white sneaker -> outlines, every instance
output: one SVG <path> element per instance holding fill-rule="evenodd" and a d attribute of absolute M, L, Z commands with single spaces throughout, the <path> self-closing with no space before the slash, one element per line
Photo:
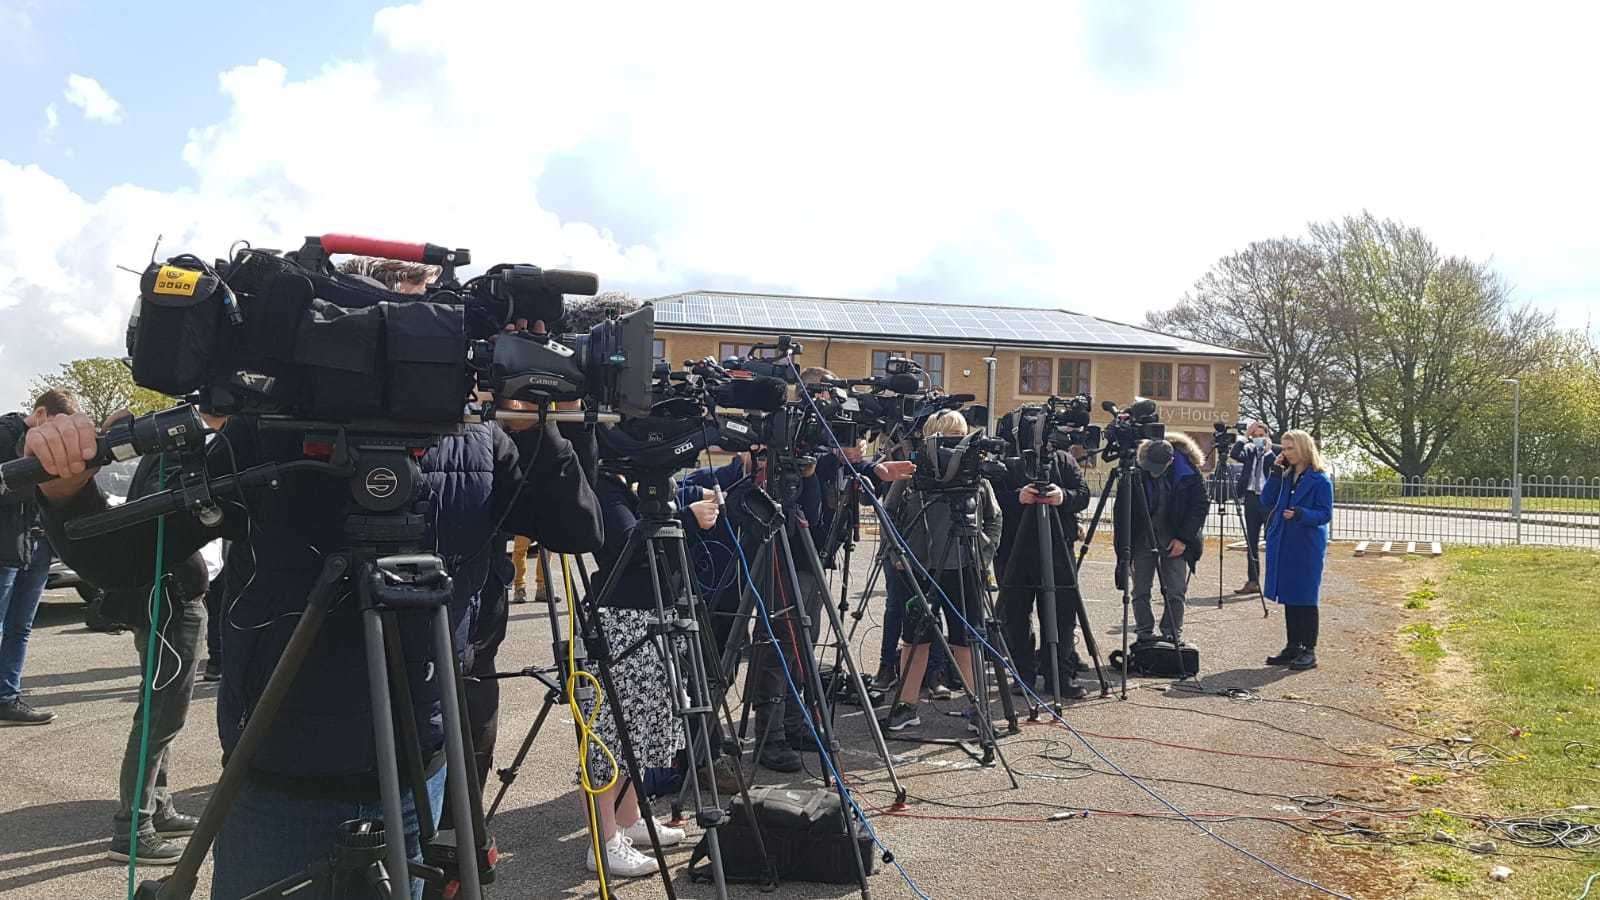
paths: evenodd
<path fill-rule="evenodd" d="M 656 828 L 659 843 L 663 848 L 678 845 L 686 839 L 686 831 L 680 828 L 676 828 L 657 821 Z M 621 831 L 635 846 L 647 848 L 650 844 L 650 840 L 648 828 L 644 820 L 641 818 L 632 825 Z"/>
<path fill-rule="evenodd" d="M 610 876 L 632 878 L 656 874 L 659 870 L 658 862 L 654 857 L 641 853 L 633 847 L 632 843 L 624 833 L 619 832 L 606 845 L 607 869 Z M 586 866 L 589 872 L 598 872 L 598 866 L 592 845 L 586 855 Z"/>

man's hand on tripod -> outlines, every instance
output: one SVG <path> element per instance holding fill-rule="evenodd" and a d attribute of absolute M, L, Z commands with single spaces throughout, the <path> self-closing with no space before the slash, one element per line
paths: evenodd
<path fill-rule="evenodd" d="M 86 465 L 98 454 L 98 435 L 92 419 L 81 413 L 76 414 L 52 416 L 41 421 L 34 417 L 29 418 L 30 427 L 24 441 L 23 456 L 38 458 L 44 470 L 56 478 L 38 485 L 39 492 L 53 501 L 73 497 L 89 483 L 97 470 Z"/>
<path fill-rule="evenodd" d="M 706 491 L 708 496 L 704 499 L 690 503 L 689 508 L 695 519 L 696 523 L 701 531 L 710 531 L 717 523 L 720 513 L 720 506 L 712 492 Z"/>
<path fill-rule="evenodd" d="M 1038 488 L 1033 485 L 1026 486 L 1019 491 L 1019 500 L 1022 505 L 1030 505 L 1041 504 L 1049 506 L 1059 506 L 1065 501 L 1065 494 L 1059 486 L 1051 484 L 1046 491 L 1041 493 Z"/>
<path fill-rule="evenodd" d="M 901 461 L 884 461 L 874 467 L 874 473 L 879 480 L 886 482 L 902 481 L 911 478 L 916 471 L 916 464 L 910 461 L 899 460 Z"/>

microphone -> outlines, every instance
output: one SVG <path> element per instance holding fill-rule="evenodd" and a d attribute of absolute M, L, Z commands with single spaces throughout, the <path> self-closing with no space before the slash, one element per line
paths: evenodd
<path fill-rule="evenodd" d="M 1120 411 L 1116 403 L 1110 400 L 1103 400 L 1101 404 L 1102 410 L 1116 416 Z"/>

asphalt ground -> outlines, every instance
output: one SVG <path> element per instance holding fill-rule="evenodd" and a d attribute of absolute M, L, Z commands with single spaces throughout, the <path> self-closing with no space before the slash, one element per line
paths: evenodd
<path fill-rule="evenodd" d="M 924 895 L 932 897 L 1317 897 L 1241 851 L 1358 897 L 1366 887 L 1344 871 L 1317 871 L 1310 841 L 1282 824 L 1234 819 L 1207 826 L 1242 850 L 1229 849 L 1191 823 L 1136 816 L 1169 813 L 1152 791 L 1188 813 L 1249 814 L 1296 822 L 1316 812 L 1288 799 L 1370 786 L 1374 767 L 1389 767 L 1380 749 L 1398 735 L 1354 716 L 1297 703 L 1248 703 L 1207 694 L 1163 690 L 1169 681 L 1134 678 L 1123 701 L 1111 672 L 1112 695 L 1069 704 L 1065 718 L 1095 749 L 1056 725 L 1036 723 L 1001 743 L 1021 786 L 1013 790 L 1002 767 L 979 767 L 957 747 L 894 741 L 895 769 L 912 796 L 908 811 L 890 815 L 893 793 L 858 709 L 839 706 L 840 766 L 884 844 Z M 81 624 L 81 604 L 63 594 L 41 606 L 23 682 L 29 701 L 58 713 L 49 726 L 0 728 L 0 754 L 6 772 L 0 792 L 0 897 L 98 898 L 124 895 L 126 869 L 106 860 L 119 760 L 139 686 L 131 637 L 89 633 Z M 1243 554 L 1227 552 L 1220 607 L 1215 538 L 1191 584 L 1187 638 L 1202 649 L 1202 688 L 1246 688 L 1262 696 L 1332 704 L 1382 719 L 1382 655 L 1371 650 L 1390 644 L 1396 599 L 1364 588 L 1364 574 L 1397 561 L 1351 558 L 1349 544 L 1334 548 L 1325 584 L 1320 669 L 1294 674 L 1262 665 L 1283 643 L 1283 620 L 1275 606 L 1267 619 L 1257 598 L 1226 594 L 1243 581 Z M 587 835 L 573 789 L 575 751 L 571 720 L 557 708 L 493 825 L 503 856 L 494 897 L 594 897 L 599 887 L 582 867 Z M 173 746 L 171 773 L 183 809 L 198 813 L 221 765 L 214 717 L 216 685 L 200 684 L 188 726 Z M 1084 568 L 1088 613 L 1103 656 L 1118 642 L 1122 610 L 1103 541 Z M 514 606 L 510 633 L 498 659 L 505 670 L 551 663 L 550 633 L 543 606 Z M 530 725 L 546 692 L 529 679 L 504 684 L 498 764 L 505 764 Z M 731 897 L 829 898 L 859 896 L 857 886 L 791 883 L 765 896 L 753 885 L 732 885 Z M 921 735 L 964 736 L 956 702 L 924 704 Z M 871 597 L 855 641 L 874 648 L 859 656 L 868 672 L 874 667 L 882 594 Z M 683 873 L 692 840 L 666 856 L 680 897 L 715 896 Z M 881 865 L 868 884 L 874 897 L 917 896 L 895 869 Z M 616 896 L 663 897 L 660 879 L 639 879 L 617 887 Z M 807 786 L 806 778 L 756 770 L 756 783 Z M 1113 765 L 1145 780 L 1141 784 L 1113 773 Z M 208 896 L 208 870 L 196 895 Z"/>

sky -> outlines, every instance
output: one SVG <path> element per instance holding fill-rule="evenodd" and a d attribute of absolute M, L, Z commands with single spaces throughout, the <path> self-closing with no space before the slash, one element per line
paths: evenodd
<path fill-rule="evenodd" d="M 262 4 L 0 0 L 0 407 L 22 400 L 32 377 L 76 356 L 119 355 L 137 278 L 153 252 L 221 257 L 235 241 L 290 248 L 312 233 L 351 232 L 471 248 L 476 259 L 593 269 L 605 287 L 648 297 L 697 288 L 1063 308 L 1127 322 L 1174 303 L 1215 260 L 1256 240 L 1303 233 L 1307 223 L 1368 211 L 1422 228 L 1445 251 L 1491 262 L 1513 286 L 1515 299 L 1555 312 L 1561 324 L 1585 328 L 1600 290 L 1600 177 L 1596 159 L 1599 8 L 1596 4 L 1176 2 L 1021 3 L 589 4 L 425 0 L 407 5 L 299 0 Z"/>

